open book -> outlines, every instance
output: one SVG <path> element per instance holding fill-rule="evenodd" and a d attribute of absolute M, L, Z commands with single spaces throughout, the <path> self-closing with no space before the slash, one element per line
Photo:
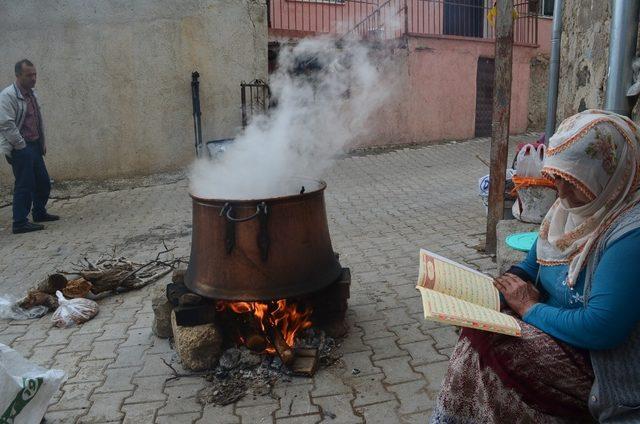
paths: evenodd
<path fill-rule="evenodd" d="M 421 292 L 425 319 L 456 325 L 515 336 L 521 336 L 521 328 L 517 321 L 514 317 L 500 312 L 500 302 L 498 290 L 494 287 L 492 278 L 474 270 L 425 250 L 420 249 L 420 266 L 418 282 L 416 288 Z"/>

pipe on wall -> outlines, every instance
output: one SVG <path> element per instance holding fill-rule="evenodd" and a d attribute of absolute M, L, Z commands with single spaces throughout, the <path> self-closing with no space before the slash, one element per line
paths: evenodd
<path fill-rule="evenodd" d="M 605 109 L 622 115 L 629 116 L 631 111 L 631 104 L 626 94 L 633 81 L 632 62 L 635 58 L 640 6 L 640 0 L 612 0 L 612 11 L 607 78 L 605 100 Z"/>
<path fill-rule="evenodd" d="M 560 60 L 560 46 L 562 31 L 563 8 L 564 0 L 555 0 L 553 15 L 553 23 L 551 45 L 551 54 L 549 72 L 548 94 L 547 101 L 547 114 L 545 130 L 545 143 L 548 144 L 550 137 L 554 134 L 556 126 L 556 118 L 558 91 Z"/>

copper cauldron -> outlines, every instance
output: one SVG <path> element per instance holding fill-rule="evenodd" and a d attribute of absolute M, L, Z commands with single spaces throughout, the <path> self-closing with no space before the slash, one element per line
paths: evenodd
<path fill-rule="evenodd" d="M 325 182 L 300 179 L 298 187 L 305 187 L 308 191 L 296 195 L 250 200 L 228 200 L 200 198 L 192 194 L 193 204 L 193 220 L 191 256 L 184 282 L 190 290 L 203 296 L 216 299 L 250 301 L 262 301 L 296 297 L 317 291 L 336 281 L 341 272 L 341 267 L 333 251 L 329 234 L 324 199 Z"/>

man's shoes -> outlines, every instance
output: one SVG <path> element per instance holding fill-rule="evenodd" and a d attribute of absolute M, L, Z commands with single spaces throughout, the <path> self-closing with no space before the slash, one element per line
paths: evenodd
<path fill-rule="evenodd" d="M 19 234 L 26 233 L 43 230 L 45 228 L 43 225 L 31 223 L 32 222 L 27 222 L 26 224 L 16 227 L 15 225 L 12 230 L 13 234 Z"/>
<path fill-rule="evenodd" d="M 47 222 L 56 221 L 60 219 L 60 217 L 56 215 L 45 213 L 47 214 L 45 214 L 41 216 L 34 216 L 33 219 L 34 222 Z"/>

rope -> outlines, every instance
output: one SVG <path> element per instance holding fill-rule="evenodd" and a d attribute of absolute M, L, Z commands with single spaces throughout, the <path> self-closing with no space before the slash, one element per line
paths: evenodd
<path fill-rule="evenodd" d="M 554 183 L 549 180 L 545 178 L 519 177 L 515 174 L 512 178 L 513 184 L 514 182 L 514 187 L 510 194 L 514 196 L 517 195 L 517 191 L 524 188 L 533 187 L 547 187 L 555 189 Z"/>

